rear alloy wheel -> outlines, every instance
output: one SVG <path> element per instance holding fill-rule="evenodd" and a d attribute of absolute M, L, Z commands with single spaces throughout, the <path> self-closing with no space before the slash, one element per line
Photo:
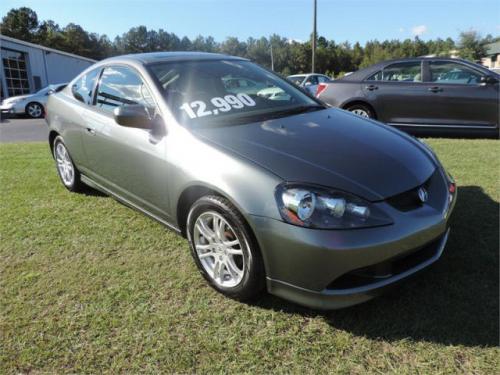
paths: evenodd
<path fill-rule="evenodd" d="M 54 141 L 53 146 L 53 155 L 56 162 L 57 171 L 63 185 L 69 190 L 73 192 L 83 191 L 87 187 L 81 182 L 79 170 L 75 166 L 63 141 L 61 136 L 57 136 Z"/>
<path fill-rule="evenodd" d="M 204 196 L 194 203 L 188 216 L 187 231 L 193 257 L 201 273 L 211 286 L 225 295 L 240 300 L 248 300 L 260 294 L 264 286 L 264 269 L 262 259 L 259 251 L 251 236 L 242 216 L 230 202 L 224 198 L 217 196 Z"/>
<path fill-rule="evenodd" d="M 38 118 L 42 117 L 43 113 L 44 113 L 42 105 L 38 103 L 34 102 L 27 104 L 25 111 L 31 118 Z"/>
<path fill-rule="evenodd" d="M 351 106 L 346 109 L 351 112 L 353 112 L 352 113 L 364 118 L 375 118 L 375 114 L 373 112 L 368 106 L 361 104 L 355 104 Z"/>

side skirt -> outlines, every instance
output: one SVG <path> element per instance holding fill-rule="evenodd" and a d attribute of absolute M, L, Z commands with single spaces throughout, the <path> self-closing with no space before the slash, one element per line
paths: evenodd
<path fill-rule="evenodd" d="M 82 182 L 112 197 L 116 200 L 138 211 L 155 220 L 159 222 L 170 229 L 174 231 L 178 234 L 181 234 L 181 230 L 176 226 L 140 207 L 126 199 L 111 191 L 105 188 L 88 177 L 82 174 L 81 173 L 81 178 Z"/>

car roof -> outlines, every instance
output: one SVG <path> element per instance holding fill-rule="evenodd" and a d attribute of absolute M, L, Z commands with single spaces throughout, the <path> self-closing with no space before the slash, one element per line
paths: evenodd
<path fill-rule="evenodd" d="M 324 74 L 318 73 L 304 73 L 302 74 L 296 74 L 287 76 L 287 78 L 300 77 L 312 76 L 313 75 L 323 76 L 328 77 Z"/>
<path fill-rule="evenodd" d="M 440 57 L 416 57 L 412 58 L 405 58 L 386 60 L 356 71 L 349 75 L 341 78 L 338 80 L 347 81 L 356 81 L 364 79 L 371 74 L 375 73 L 385 67 L 392 64 L 396 63 L 428 61 L 436 61 L 457 62 L 465 64 L 476 68 L 482 70 L 488 70 L 483 67 L 470 61 L 458 58 Z"/>
<path fill-rule="evenodd" d="M 239 57 L 216 53 L 198 52 L 189 52 L 179 51 L 177 52 L 161 52 L 143 53 L 123 55 L 109 58 L 104 60 L 107 63 L 118 61 L 122 62 L 126 61 L 144 64 L 144 65 L 161 62 L 184 61 L 216 60 L 248 60 L 243 58 Z"/>

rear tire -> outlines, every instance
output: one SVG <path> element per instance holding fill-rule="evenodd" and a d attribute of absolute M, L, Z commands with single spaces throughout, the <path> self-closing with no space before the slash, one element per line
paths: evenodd
<path fill-rule="evenodd" d="M 226 198 L 211 195 L 200 198 L 192 205 L 187 220 L 187 234 L 193 258 L 201 274 L 214 289 L 231 298 L 242 301 L 248 300 L 256 297 L 262 293 L 265 283 L 265 271 L 260 251 L 242 215 Z"/>
<path fill-rule="evenodd" d="M 369 106 L 362 104 L 356 104 L 349 106 L 345 109 L 361 117 L 375 119 L 376 117 L 374 112 Z"/>
<path fill-rule="evenodd" d="M 86 191 L 87 187 L 81 180 L 81 175 L 80 173 L 74 164 L 61 135 L 54 138 L 52 150 L 53 150 L 53 156 L 56 163 L 56 168 L 62 184 L 71 192 L 79 192 Z"/>

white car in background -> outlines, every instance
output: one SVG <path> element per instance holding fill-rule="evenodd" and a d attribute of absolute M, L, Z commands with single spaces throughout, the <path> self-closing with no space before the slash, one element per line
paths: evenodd
<path fill-rule="evenodd" d="M 287 77 L 287 81 L 288 80 L 296 85 L 305 89 L 314 96 L 316 94 L 317 88 L 320 83 L 328 83 L 332 81 L 332 79 L 326 75 L 320 74 L 311 73 L 309 74 L 301 74 L 291 75 Z"/>
<path fill-rule="evenodd" d="M 50 85 L 33 94 L 10 97 L 2 101 L 0 105 L 0 110 L 2 114 L 19 115 L 23 115 L 25 114 L 32 118 L 39 118 L 44 115 L 48 96 L 53 93 L 61 91 L 68 83 L 62 83 L 60 84 L 56 84 Z"/>
<path fill-rule="evenodd" d="M 275 87 L 268 87 L 261 90 L 257 92 L 257 95 L 266 99 L 279 101 L 282 100 L 286 101 L 290 100 L 290 95 L 288 95 L 285 91 L 278 87 L 274 86 Z"/>

